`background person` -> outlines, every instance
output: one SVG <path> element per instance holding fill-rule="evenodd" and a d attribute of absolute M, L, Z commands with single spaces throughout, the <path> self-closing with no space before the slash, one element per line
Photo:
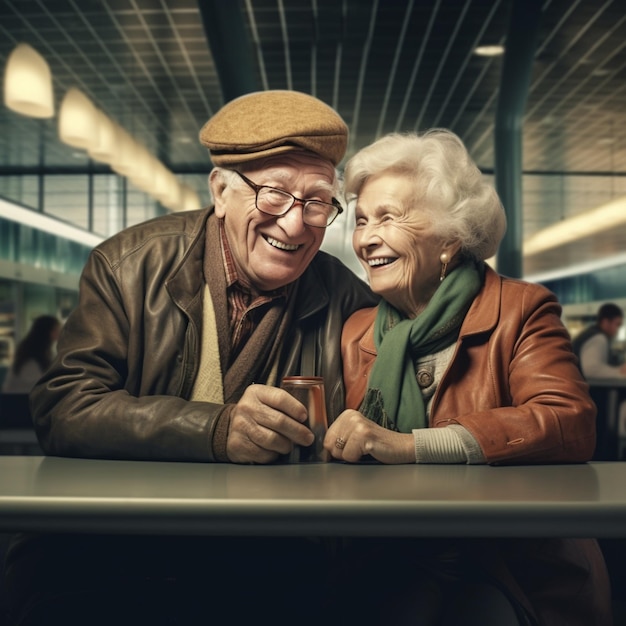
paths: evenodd
<path fill-rule="evenodd" d="M 54 316 L 48 315 L 42 315 L 35 318 L 26 336 L 18 343 L 13 361 L 3 382 L 2 389 L 2 394 L 28 394 L 37 381 L 51 364 L 54 356 L 55 347 L 61 328 L 61 321 Z"/>
<path fill-rule="evenodd" d="M 623 323 L 624 314 L 621 308 L 613 303 L 605 303 L 598 310 L 595 323 L 582 331 L 572 342 L 574 352 L 578 357 L 581 370 L 585 378 L 610 378 L 626 376 L 626 363 L 620 366 L 612 365 L 610 361 L 611 343 L 616 336 Z"/>
<path fill-rule="evenodd" d="M 340 191 L 336 169 L 346 150 L 347 126 L 335 111 L 312 96 L 287 90 L 252 93 L 227 103 L 200 131 L 215 166 L 208 179 L 215 206 L 203 210 L 171 214 L 127 229 L 94 248 L 81 277 L 79 303 L 66 322 L 53 366 L 32 392 L 33 417 L 41 444 L 46 454 L 83 457 L 249 463 L 270 463 L 297 444 L 309 445 L 315 436 L 302 422 L 307 418 L 305 407 L 278 386 L 283 375 L 317 375 L 325 378 L 327 411 L 331 419 L 344 409 L 340 347 L 341 327 L 352 311 L 378 302 L 368 287 L 337 259 L 319 250 L 326 228 L 341 211 L 335 198 Z M 314 569 L 323 556 L 316 544 L 303 540 L 243 538 L 76 536 L 45 536 L 16 539 L 7 556 L 7 587 L 16 623 L 195 624 L 210 620 L 212 612 L 234 623 L 248 623 L 262 614 L 274 623 L 290 623 L 310 599 L 310 588 L 293 574 L 294 559 Z"/>
<path fill-rule="evenodd" d="M 389 135 L 351 157 L 345 172 L 346 193 L 356 197 L 353 246 L 373 289 L 383 298 L 377 307 L 356 312 L 345 325 L 342 338 L 347 408 L 329 428 L 324 444 L 335 459 L 356 463 L 369 456 L 383 463 L 541 463 L 584 462 L 592 457 L 595 441 L 595 409 L 576 363 L 567 332 L 560 319 L 561 310 L 554 295 L 541 286 L 500 276 L 483 262 L 495 253 L 505 229 L 505 216 L 495 190 L 486 184 L 459 138 L 444 129 L 419 135 Z M 355 542 L 353 557 L 362 560 L 362 568 L 348 558 L 346 568 L 353 572 L 386 571 L 395 582 L 360 604 L 365 616 L 380 610 L 380 624 L 396 610 L 402 613 L 397 623 L 423 613 L 424 601 L 410 591 L 430 587 L 427 605 L 443 624 L 529 624 L 581 626 L 611 624 L 610 592 L 602 554 L 594 540 L 556 540 L 445 542 L 436 547 L 418 542 Z M 353 607 L 352 599 L 367 582 L 357 575 L 344 577 L 343 605 Z"/>

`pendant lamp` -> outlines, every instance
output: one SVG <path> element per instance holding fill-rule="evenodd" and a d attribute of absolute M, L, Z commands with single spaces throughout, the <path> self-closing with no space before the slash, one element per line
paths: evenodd
<path fill-rule="evenodd" d="M 131 182 L 141 190 L 148 194 L 152 194 L 154 187 L 156 172 L 156 164 L 155 159 L 144 146 L 137 144 L 137 151 L 136 156 L 137 164 L 137 168 L 130 176 Z"/>
<path fill-rule="evenodd" d="M 180 183 L 174 174 L 171 174 L 171 181 L 166 195 L 161 201 L 163 205 L 173 211 L 179 211 L 182 203 L 182 191 Z"/>
<path fill-rule="evenodd" d="M 76 88 L 70 88 L 63 99 L 60 109 L 58 129 L 60 140 L 71 146 L 84 149 L 95 146 L 97 123 L 96 109 L 88 97 Z"/>
<path fill-rule="evenodd" d="M 157 168 L 155 173 L 154 188 L 152 193 L 153 197 L 167 207 L 174 201 L 178 192 L 178 182 L 172 172 L 159 161 L 157 164 Z"/>
<path fill-rule="evenodd" d="M 111 164 L 112 169 L 120 175 L 130 178 L 139 172 L 139 168 L 138 157 L 140 148 L 135 139 L 124 129 L 118 126 L 118 149 Z"/>
<path fill-rule="evenodd" d="M 114 160 L 118 147 L 118 134 L 116 124 L 110 119 L 101 110 L 96 109 L 95 116 L 96 126 L 95 124 L 94 143 L 88 147 L 87 150 L 91 158 L 98 161 L 109 164 Z"/>
<path fill-rule="evenodd" d="M 187 211 L 196 210 L 201 208 L 200 200 L 198 195 L 192 188 L 187 185 L 182 185 L 182 202 L 181 211 Z"/>
<path fill-rule="evenodd" d="M 52 82 L 50 69 L 45 59 L 28 44 L 22 43 L 16 46 L 9 56 L 5 67 L 4 84 L 4 103 L 10 109 L 23 115 L 38 118 L 51 118 L 54 114 L 54 106 Z"/>

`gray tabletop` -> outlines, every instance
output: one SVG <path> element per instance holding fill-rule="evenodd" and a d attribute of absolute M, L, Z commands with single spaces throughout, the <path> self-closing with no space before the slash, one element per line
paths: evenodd
<path fill-rule="evenodd" d="M 454 465 L 406 465 L 400 466 L 328 464 L 255 466 L 217 464 L 114 461 L 22 456 L 0 456 L 0 532 L 41 531 L 219 535 L 455 536 L 478 537 L 533 536 L 626 537 L 626 463 L 498 467 Z"/>

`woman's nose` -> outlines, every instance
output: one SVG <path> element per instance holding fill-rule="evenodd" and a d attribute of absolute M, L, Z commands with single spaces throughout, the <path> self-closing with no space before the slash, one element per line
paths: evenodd
<path fill-rule="evenodd" d="M 358 239 L 362 247 L 367 247 L 380 244 L 382 240 L 380 236 L 378 225 L 374 224 L 365 224 L 354 231 L 355 239 Z"/>

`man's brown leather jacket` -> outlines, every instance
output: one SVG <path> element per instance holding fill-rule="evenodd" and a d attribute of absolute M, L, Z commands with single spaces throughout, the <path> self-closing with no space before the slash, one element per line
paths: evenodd
<path fill-rule="evenodd" d="M 226 405 L 189 401 L 199 362 L 202 327 L 203 261 L 205 253 L 214 255 L 216 263 L 222 263 L 220 250 L 205 250 L 206 225 L 211 209 L 169 215 L 129 228 L 98 246 L 91 254 L 81 278 L 79 303 L 64 325 L 56 360 L 31 393 L 31 406 L 40 443 L 47 454 L 70 456 L 137 459 L 215 461 L 212 440 L 215 425 Z M 369 288 L 336 258 L 320 251 L 298 281 L 298 294 L 292 330 L 284 343 L 282 374 L 320 375 L 325 378 L 329 419 L 333 419 L 344 407 L 340 344 L 341 329 L 348 316 L 357 309 L 377 303 Z"/>

